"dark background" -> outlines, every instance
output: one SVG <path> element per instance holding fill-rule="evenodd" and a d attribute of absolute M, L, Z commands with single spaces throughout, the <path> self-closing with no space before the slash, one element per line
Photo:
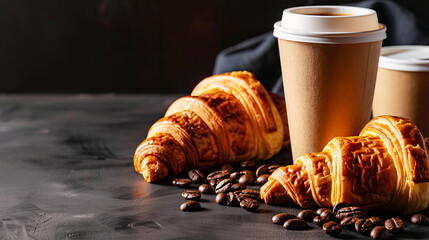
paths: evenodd
<path fill-rule="evenodd" d="M 103 93 L 107 92 L 122 93 L 187 93 L 203 78 L 212 74 L 215 57 L 219 51 L 249 38 L 272 30 L 274 22 L 281 18 L 282 10 L 289 7 L 302 5 L 351 3 L 358 1 L 290 0 L 205 0 L 70 0 L 0 0 L 0 92 L 13 93 L 78 93 L 82 92 Z M 419 21 L 424 24 L 429 24 L 429 0 L 414 1 L 396 0 L 395 2 L 416 14 Z"/>

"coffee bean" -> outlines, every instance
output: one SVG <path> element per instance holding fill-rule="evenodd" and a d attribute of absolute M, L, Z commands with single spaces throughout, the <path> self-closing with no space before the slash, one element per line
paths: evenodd
<path fill-rule="evenodd" d="M 344 202 L 339 202 L 341 203 L 336 203 L 338 204 L 334 205 L 332 210 L 335 215 L 337 215 L 337 212 L 342 208 L 346 207 L 350 207 L 351 205 L 351 204 Z"/>
<path fill-rule="evenodd" d="M 370 237 L 374 239 L 379 239 L 381 240 L 390 239 L 390 234 L 388 230 L 385 227 L 381 226 L 375 226 L 370 233 Z"/>
<path fill-rule="evenodd" d="M 199 191 L 195 190 L 191 189 L 193 190 L 186 190 L 181 194 L 183 198 L 187 199 L 188 200 L 197 200 L 201 198 L 201 195 Z"/>
<path fill-rule="evenodd" d="M 316 212 L 317 215 L 320 215 L 323 211 L 327 210 L 331 210 L 328 208 L 319 208 Z"/>
<path fill-rule="evenodd" d="M 315 224 L 320 227 L 321 227 L 326 223 L 330 221 L 329 219 L 323 218 L 319 216 L 315 216 L 317 217 L 314 217 L 313 222 Z"/>
<path fill-rule="evenodd" d="M 190 186 L 192 182 L 191 180 L 183 178 L 177 178 L 172 181 L 173 185 L 183 188 L 186 188 Z"/>
<path fill-rule="evenodd" d="M 253 176 L 249 174 L 247 174 L 242 176 L 241 176 L 238 181 L 241 184 L 249 185 L 253 184 L 255 180 Z"/>
<path fill-rule="evenodd" d="M 216 184 L 215 191 L 217 193 L 225 192 L 229 192 L 231 188 L 232 184 L 230 180 L 228 179 L 224 179 L 222 180 Z"/>
<path fill-rule="evenodd" d="M 268 173 L 268 166 L 264 164 L 264 165 L 259 166 L 255 172 L 256 176 L 257 177 L 258 177 L 264 174 Z"/>
<path fill-rule="evenodd" d="M 261 176 L 257 177 L 256 182 L 257 185 L 261 185 L 265 184 L 268 180 L 270 176 L 270 174 L 262 174 L 264 175 L 259 175 Z"/>
<path fill-rule="evenodd" d="M 429 225 L 429 218 L 425 215 L 421 213 L 416 213 L 418 214 L 414 214 L 411 218 L 411 222 L 418 225 Z"/>
<path fill-rule="evenodd" d="M 197 211 L 201 209 L 201 206 L 199 202 L 191 200 L 192 201 L 188 201 L 184 203 L 180 206 L 180 210 L 183 211 Z"/>
<path fill-rule="evenodd" d="M 241 175 L 242 176 L 248 174 L 253 176 L 254 178 L 255 176 L 255 175 L 253 171 L 249 170 L 243 170 L 239 172 Z"/>
<path fill-rule="evenodd" d="M 226 205 L 231 206 L 237 206 L 239 202 L 238 201 L 236 195 L 232 192 L 228 192 L 227 195 Z"/>
<path fill-rule="evenodd" d="M 240 207 L 244 209 L 249 211 L 253 211 L 257 209 L 259 206 L 259 202 L 256 200 L 249 198 L 245 198 L 240 201 Z"/>
<path fill-rule="evenodd" d="M 355 231 L 365 235 L 369 235 L 371 231 L 375 226 L 374 226 L 373 222 L 367 219 L 357 219 L 355 223 Z"/>
<path fill-rule="evenodd" d="M 322 227 L 325 233 L 331 236 L 335 236 L 339 235 L 342 229 L 342 225 L 334 221 L 330 221 L 326 223 L 322 225 Z"/>
<path fill-rule="evenodd" d="M 223 170 L 229 170 L 229 172 L 232 172 L 233 170 L 233 166 L 232 168 L 231 164 L 226 163 L 226 164 L 221 165 L 220 169 Z"/>
<path fill-rule="evenodd" d="M 211 173 L 207 176 L 207 180 L 221 179 L 228 178 L 230 173 L 230 171 L 228 170 L 219 170 Z"/>
<path fill-rule="evenodd" d="M 274 215 L 272 218 L 272 222 L 275 224 L 283 225 L 287 220 L 291 219 L 295 219 L 296 217 L 295 215 L 287 213 L 281 213 Z"/>
<path fill-rule="evenodd" d="M 242 169 L 253 169 L 255 166 L 255 162 L 253 161 L 245 161 L 240 164 L 240 165 Z"/>
<path fill-rule="evenodd" d="M 356 221 L 360 218 L 351 217 L 347 217 L 343 219 L 342 218 L 341 224 L 342 226 L 347 228 L 351 230 L 355 230 L 355 225 Z"/>
<path fill-rule="evenodd" d="M 205 178 L 204 174 L 200 171 L 196 169 L 195 169 L 188 171 L 188 175 L 189 179 L 193 181 L 194 182 L 203 182 Z"/>
<path fill-rule="evenodd" d="M 404 224 L 402 220 L 402 219 L 396 217 L 392 217 L 394 218 L 387 219 L 384 224 L 385 227 L 390 233 L 395 234 L 402 232 L 403 228 L 404 228 Z"/>
<path fill-rule="evenodd" d="M 242 190 L 246 188 L 246 185 L 238 183 L 235 183 L 234 185 L 233 183 L 230 190 L 232 191 L 235 191 Z"/>
<path fill-rule="evenodd" d="M 251 189 L 244 189 L 242 190 L 236 191 L 233 193 L 237 196 L 236 197 L 241 199 L 244 198 L 253 198 L 251 199 L 259 200 L 260 198 L 259 191 Z"/>
<path fill-rule="evenodd" d="M 213 179 L 209 181 L 209 185 L 212 187 L 213 191 L 215 190 L 217 183 L 221 181 L 221 179 Z"/>
<path fill-rule="evenodd" d="M 270 174 L 276 170 L 278 168 L 282 166 L 280 165 L 271 165 L 269 166 L 268 167 L 268 173 L 270 173 Z"/>
<path fill-rule="evenodd" d="M 240 172 L 233 172 L 231 173 L 229 178 L 235 181 L 239 179 L 242 175 L 241 176 Z"/>
<path fill-rule="evenodd" d="M 297 217 L 300 219 L 301 219 L 307 222 L 312 222 L 314 218 L 315 217 L 317 216 L 316 212 L 312 211 L 314 210 L 307 209 L 305 210 L 304 210 L 298 213 Z"/>
<path fill-rule="evenodd" d="M 371 221 L 373 223 L 374 227 L 377 226 L 384 226 L 384 223 L 382 219 L 376 216 L 371 216 L 373 217 L 368 217 L 367 220 Z"/>
<path fill-rule="evenodd" d="M 294 218 L 296 219 L 290 219 L 286 221 L 283 225 L 283 228 L 290 230 L 304 230 L 308 229 L 308 223 L 300 219 Z"/>
<path fill-rule="evenodd" d="M 327 209 L 325 210 L 324 211 L 320 213 L 320 217 L 331 220 L 335 220 L 335 217 L 332 211 L 333 210 Z"/>
<path fill-rule="evenodd" d="M 199 192 L 202 193 L 206 194 L 210 194 L 214 192 L 213 188 L 208 184 L 201 184 L 198 189 Z"/>
<path fill-rule="evenodd" d="M 338 220 L 341 220 L 345 218 L 346 217 L 352 217 L 361 218 L 365 216 L 364 212 L 360 207 L 352 206 L 347 206 L 349 207 L 344 207 L 338 210 L 336 211 L 338 212 L 334 212 L 335 216 Z"/>
<path fill-rule="evenodd" d="M 226 205 L 227 201 L 227 194 L 225 193 L 220 193 L 216 195 L 216 200 L 215 198 L 216 203 L 223 205 Z"/>

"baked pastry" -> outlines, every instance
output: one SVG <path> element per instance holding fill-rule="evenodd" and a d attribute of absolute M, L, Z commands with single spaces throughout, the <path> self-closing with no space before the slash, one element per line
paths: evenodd
<path fill-rule="evenodd" d="M 261 189 L 261 197 L 268 203 L 279 198 L 284 198 L 285 203 L 290 198 L 304 208 L 318 207 L 331 207 L 340 202 L 347 202 L 367 210 L 412 213 L 425 209 L 429 202 L 429 162 L 427 150 L 428 140 L 424 139 L 417 127 L 412 121 L 404 118 L 389 116 L 381 116 L 373 119 L 364 127 L 359 136 L 349 137 L 338 137 L 331 140 L 321 152 L 304 154 L 292 165 L 281 167 L 274 171 L 269 180 Z"/>
<path fill-rule="evenodd" d="M 135 170 L 143 175 L 144 179 L 148 182 L 158 181 L 168 176 L 174 176 L 187 169 L 196 169 L 208 168 L 227 163 L 236 163 L 246 160 L 258 160 L 270 158 L 289 142 L 284 99 L 274 94 L 267 92 L 260 82 L 256 80 L 253 74 L 243 71 L 215 75 L 202 80 L 195 88 L 190 96 L 182 97 L 171 104 L 164 117 L 152 125 L 145 140 L 138 147 L 135 153 L 134 162 Z"/>

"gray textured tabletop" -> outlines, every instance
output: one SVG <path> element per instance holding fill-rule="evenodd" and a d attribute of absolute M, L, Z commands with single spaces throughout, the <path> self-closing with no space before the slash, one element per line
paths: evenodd
<path fill-rule="evenodd" d="M 179 96 L 163 95 L 136 95 L 128 96 L 106 95 L 0 95 L 0 239 L 261 239 L 265 238 L 304 239 L 331 239 L 318 227 L 311 223 L 308 231 L 290 231 L 271 223 L 271 217 L 278 212 L 297 213 L 301 210 L 297 206 L 279 207 L 262 204 L 256 212 L 249 212 L 237 207 L 222 206 L 215 203 L 215 195 L 203 195 L 201 202 L 203 209 L 198 212 L 181 212 L 178 207 L 185 201 L 180 195 L 183 190 L 166 183 L 156 184 L 148 184 L 134 170 L 132 159 L 135 149 L 144 138 L 150 126 L 163 115 L 170 103 Z M 396 239 L 418 239 L 429 238 L 429 227 L 419 227 L 408 222 L 404 232 L 396 236 Z M 290 162 L 290 151 L 285 149 L 268 162 Z M 350 231 L 343 231 L 340 237 L 346 239 L 363 237 Z M 405 220 L 410 216 L 402 216 Z"/>

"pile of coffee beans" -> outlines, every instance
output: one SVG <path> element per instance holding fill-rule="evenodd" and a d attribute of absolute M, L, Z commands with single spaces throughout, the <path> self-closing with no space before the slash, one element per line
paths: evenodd
<path fill-rule="evenodd" d="M 195 169 L 188 171 L 188 178 L 177 178 L 172 181 L 173 185 L 182 188 L 190 188 L 193 183 L 199 184 L 198 189 L 187 189 L 182 193 L 182 197 L 190 201 L 183 203 L 180 208 L 183 211 L 196 211 L 201 209 L 201 205 L 197 201 L 201 198 L 201 194 L 217 194 L 215 201 L 219 204 L 229 206 L 239 206 L 244 209 L 250 211 L 255 211 L 259 206 L 259 202 L 260 198 L 258 190 L 251 189 L 246 186 L 251 185 L 262 185 L 266 183 L 271 173 L 282 165 L 270 165 L 270 166 L 263 164 L 258 166 L 254 161 L 243 161 L 240 165 L 235 167 L 235 172 L 233 166 L 229 164 L 222 165 L 219 170 L 207 173 L 207 177 L 202 171 Z"/>

